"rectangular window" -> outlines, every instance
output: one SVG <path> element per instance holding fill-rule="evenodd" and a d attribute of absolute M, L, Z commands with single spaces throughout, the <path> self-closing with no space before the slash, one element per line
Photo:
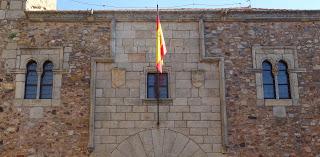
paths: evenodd
<path fill-rule="evenodd" d="M 157 98 L 159 94 L 159 98 L 168 98 L 168 74 L 166 73 L 159 74 L 155 73 L 148 73 L 147 78 L 147 98 Z"/>

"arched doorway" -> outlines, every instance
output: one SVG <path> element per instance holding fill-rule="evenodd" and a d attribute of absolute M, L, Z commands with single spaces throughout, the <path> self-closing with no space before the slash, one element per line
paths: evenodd
<path fill-rule="evenodd" d="M 152 130 L 146 130 L 129 137 L 118 145 L 115 150 L 112 150 L 111 157 L 207 157 L 207 155 L 196 143 L 186 136 L 180 133 L 171 130 L 165 129 L 156 129 Z"/>

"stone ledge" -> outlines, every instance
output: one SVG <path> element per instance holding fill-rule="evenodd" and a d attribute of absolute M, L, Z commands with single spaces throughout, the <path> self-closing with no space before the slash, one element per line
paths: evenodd
<path fill-rule="evenodd" d="M 265 102 L 265 106 L 292 106 L 293 102 L 293 100 L 291 99 L 265 99 L 264 102 Z"/>
<path fill-rule="evenodd" d="M 159 99 L 159 104 L 162 105 L 164 105 L 170 103 L 170 104 L 173 103 L 173 99 L 171 98 L 168 98 L 164 99 Z M 148 98 L 150 99 L 146 98 L 148 99 L 143 99 L 143 103 L 153 103 L 151 104 L 156 103 L 158 102 L 158 100 L 156 99 L 152 99 Z"/>
<path fill-rule="evenodd" d="M 180 9 L 171 10 L 161 9 L 161 17 L 162 21 L 197 21 L 202 18 L 205 21 L 261 21 L 265 22 L 270 21 L 319 21 L 320 11 L 318 10 L 294 10 L 250 9 Z M 118 21 L 136 21 L 134 22 L 143 21 L 155 21 L 156 11 L 157 10 L 152 9 L 148 10 L 120 10 L 98 11 L 94 11 L 93 15 L 88 11 L 26 11 L 26 14 L 29 20 L 34 21 L 82 21 L 93 22 L 90 20 L 99 21 L 112 21 L 112 19 L 116 19 Z M 179 19 L 175 18 L 180 15 Z"/>
<path fill-rule="evenodd" d="M 14 101 L 14 105 L 17 106 L 34 107 L 49 107 L 60 106 L 61 102 L 61 100 L 51 99 L 15 99 Z"/>

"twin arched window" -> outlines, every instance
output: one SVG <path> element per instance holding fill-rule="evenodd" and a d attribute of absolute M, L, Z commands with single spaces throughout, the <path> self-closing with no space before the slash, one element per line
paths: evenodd
<path fill-rule="evenodd" d="M 37 67 L 37 63 L 34 61 L 30 61 L 27 65 L 26 79 L 25 86 L 25 96 L 24 94 L 25 99 L 37 99 L 38 97 L 38 82 Z M 53 78 L 53 63 L 50 61 L 46 61 L 43 65 L 43 72 L 40 79 L 40 87 L 39 98 L 42 99 L 50 99 L 52 98 Z"/>
<path fill-rule="evenodd" d="M 268 61 L 264 61 L 262 64 L 263 74 L 263 84 L 264 98 L 267 99 L 289 99 L 291 98 L 290 89 L 290 84 L 289 80 L 288 67 L 285 61 L 279 61 L 277 65 L 277 71 L 276 76 L 274 76 L 272 64 Z"/>

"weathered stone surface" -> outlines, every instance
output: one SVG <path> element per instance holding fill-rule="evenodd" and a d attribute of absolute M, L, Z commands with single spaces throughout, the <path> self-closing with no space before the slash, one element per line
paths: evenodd
<path fill-rule="evenodd" d="M 202 71 L 192 71 L 192 82 L 193 86 L 198 88 L 202 86 L 203 86 L 204 82 L 204 72 Z"/>
<path fill-rule="evenodd" d="M 122 86 L 125 85 L 125 77 L 126 71 L 124 69 L 120 69 L 116 68 L 114 69 L 112 69 L 112 86 L 113 88 L 117 88 Z"/>
<path fill-rule="evenodd" d="M 89 18 L 84 17 L 88 13 L 76 12 L 27 12 L 28 19 L 22 10 L 10 10 L 7 1 L 1 1 L 0 21 L 6 15 L 7 20 L 2 20 L 0 47 L 2 47 L 0 62 L 0 104 L 3 111 L 0 116 L 0 128 L 5 128 L 0 134 L 0 156 L 110 156 L 143 156 L 152 157 L 153 153 L 175 156 L 225 156 L 220 153 L 227 147 L 222 146 L 223 139 L 228 139 L 227 156 L 317 156 L 319 148 L 318 118 L 319 68 L 319 41 L 318 37 L 319 27 L 318 11 L 279 11 L 266 10 L 258 11 L 252 10 L 231 9 L 225 14 L 220 11 L 164 11 L 162 15 L 166 20 L 162 22 L 168 51 L 165 61 L 165 67 L 169 75 L 169 99 L 160 103 L 160 125 L 157 127 L 156 101 L 146 101 L 146 73 L 154 71 L 155 34 L 151 32 L 156 28 L 151 16 L 146 16 L 149 11 L 116 11 L 111 14 L 103 12 L 96 12 Z M 256 100 L 256 96 L 263 97 L 262 88 L 256 88 L 257 84 L 262 86 L 262 81 L 257 80 L 255 74 L 260 73 L 259 69 L 252 69 L 254 55 L 252 51 L 253 45 L 272 47 L 263 51 L 268 54 L 283 54 L 283 59 L 293 59 L 287 55 L 294 50 L 273 48 L 279 46 L 293 46 L 297 52 L 296 58 L 298 69 L 290 69 L 290 77 L 298 76 L 291 85 L 295 87 L 291 93 L 300 98 L 292 100 L 292 105 L 287 104 L 278 108 L 268 107 L 263 99 Z M 23 79 L 25 64 L 21 60 L 35 56 L 51 54 L 51 48 L 63 48 L 65 55 L 58 57 L 39 57 L 56 61 L 64 67 L 63 72 L 55 71 L 60 78 L 54 78 L 54 84 L 61 82 L 61 89 L 54 88 L 54 95 L 59 94 L 61 100 L 43 101 L 23 101 L 24 89 L 13 85 L 24 86 Z M 113 87 L 112 69 L 116 67 L 125 69 L 125 76 Z M 95 111 L 94 115 L 89 115 L 91 101 L 90 94 L 96 91 L 98 96 L 93 102 Z M 92 132 L 94 136 L 94 152 L 89 155 L 87 147 Z M 204 71 L 203 76 L 193 79 L 192 71 Z M 162 134 L 152 134 L 155 128 L 166 129 Z M 225 101 L 227 108 L 227 119 L 223 119 L 223 107 Z M 203 35 L 198 21 L 200 17 L 204 18 Z M 222 120 L 227 120 L 227 132 L 223 132 Z M 116 28 L 112 28 L 109 19 L 115 17 Z M 97 69 L 91 69 L 91 61 L 97 60 Z M 95 123 L 93 131 L 89 133 L 92 117 Z M 15 92 L 19 93 L 19 99 L 14 100 Z M 126 141 L 130 143 L 122 147 L 121 143 Z M 20 53 L 27 53 L 24 57 L 18 57 Z M 200 55 L 200 48 L 207 53 Z M 90 83 L 97 85 L 90 90 Z M 17 50 L 9 55 L 8 50 Z M 21 52 L 22 47 L 30 50 Z M 154 141 L 163 145 L 155 146 Z M 115 39 L 115 47 L 110 46 Z M 59 101 L 61 105 L 51 105 Z M 112 55 L 113 59 L 104 59 Z M 229 22 L 221 21 L 222 17 Z M 38 77 L 42 75 L 39 69 Z M 226 89 L 220 89 L 224 84 Z M 222 96 L 225 91 L 226 99 Z"/>

